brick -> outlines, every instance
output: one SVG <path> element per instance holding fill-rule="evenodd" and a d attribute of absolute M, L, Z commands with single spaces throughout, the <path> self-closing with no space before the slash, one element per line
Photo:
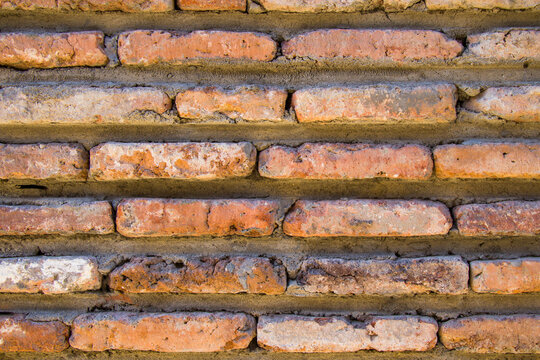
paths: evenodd
<path fill-rule="evenodd" d="M 270 36 L 256 33 L 219 31 L 197 31 L 185 34 L 173 32 L 161 31 L 138 30 L 123 33 L 119 36 L 118 45 L 118 55 L 122 65 L 148 66 L 155 65 L 175 65 L 206 60 L 220 60 L 253 61 L 266 62 L 274 59 L 277 49 L 277 45 Z"/>
<path fill-rule="evenodd" d="M 355 260 L 333 259 L 310 259 L 302 262 L 297 277 L 297 282 L 301 289 L 309 293 L 334 293 L 340 295 L 358 295 L 362 294 L 377 295 L 393 295 L 435 293 L 456 295 L 466 293 L 468 288 L 469 266 L 459 257 L 429 257 L 425 258 L 388 260 Z"/>
<path fill-rule="evenodd" d="M 476 58 L 483 59 L 505 61 L 513 61 L 527 59 L 540 60 L 540 31 L 536 30 L 524 30 L 512 29 L 472 35 L 467 36 L 468 44 L 468 53 Z"/>
<path fill-rule="evenodd" d="M 498 316 L 483 315 L 479 316 L 466 317 L 448 321 L 441 325 L 439 336 L 441 341 L 446 348 L 451 349 L 457 349 L 468 352 L 483 353 L 540 353 L 540 316 L 536 315 L 520 315 Z"/>
<path fill-rule="evenodd" d="M 216 87 L 202 87 L 191 89 L 182 90 L 177 94 L 175 103 L 180 117 L 182 118 L 203 120 L 212 119 L 225 115 L 228 119 L 250 121 L 283 121 L 285 114 L 285 106 L 287 98 L 287 92 L 282 89 L 275 89 L 250 86 L 245 86 L 227 90 Z"/>
<path fill-rule="evenodd" d="M 453 59 L 461 53 L 463 48 L 459 42 L 449 39 L 443 33 L 427 30 L 368 30 L 346 29 L 331 29 L 329 30 L 317 30 L 296 36 L 282 44 L 283 55 L 288 59 L 300 58 L 319 59 L 341 59 L 396 63 L 435 60 L 441 61 Z"/>
<path fill-rule="evenodd" d="M 383 8 L 390 11 L 407 9 L 419 0 L 312 0 L 308 1 L 302 0 L 260 0 L 259 2 L 266 11 L 272 11 L 313 13 L 328 12 L 354 12 L 369 11 Z"/>
<path fill-rule="evenodd" d="M 83 1 L 77 0 L 62 0 L 58 1 L 54 0 L 0 0 L 0 9 L 13 10 L 56 10 L 95 11 L 111 11 L 134 12 L 164 12 L 174 10 L 174 5 L 172 0 L 87 0 Z"/>
<path fill-rule="evenodd" d="M 494 9 L 515 10 L 519 10 L 533 8 L 539 5 L 538 0 L 492 0 L 488 1 L 482 0 L 426 0 L 426 6 L 428 10 L 453 10 L 476 9 Z"/>
<path fill-rule="evenodd" d="M 470 263 L 471 273 L 471 287 L 474 292 L 485 293 L 512 294 L 531 292 L 540 292 L 540 258 L 521 258 L 523 259 L 505 260 L 495 260 L 473 261 Z"/>
<path fill-rule="evenodd" d="M 251 143 L 242 142 L 239 143 L 105 143 L 91 149 L 90 154 L 90 173 L 92 178 L 102 181 L 119 180 L 163 178 L 209 180 L 245 177 L 251 174 L 255 166 L 257 151 Z"/>
<path fill-rule="evenodd" d="M 420 179 L 428 179 L 431 175 L 433 164 L 430 150 L 424 146 L 416 145 L 404 145 L 400 146 L 390 145 L 346 144 L 325 144 L 307 143 L 298 148 L 282 146 L 273 146 L 261 152 L 259 156 L 259 173 L 264 177 L 279 179 L 342 179 L 350 180 L 355 179 L 378 178 Z"/>
<path fill-rule="evenodd" d="M 489 88 L 477 96 L 471 98 L 463 104 L 463 108 L 472 111 L 506 120 L 518 122 L 540 122 L 540 86 L 520 86 L 516 87 L 511 87 Z"/>
<path fill-rule="evenodd" d="M 169 260 L 159 257 L 136 258 L 114 270 L 109 277 L 109 285 L 110 289 L 131 293 L 232 293 L 283 294 L 287 285 L 287 279 L 285 267 L 281 264 L 266 258 L 236 256 L 219 258 L 211 257 L 182 260 Z"/>
<path fill-rule="evenodd" d="M 446 234 L 452 226 L 452 220 L 448 209 L 441 203 L 431 201 L 413 200 L 340 200 L 318 201 L 298 200 L 284 220 L 283 229 L 286 235 L 301 237 L 372 236 L 408 236 L 441 235 Z"/>
<path fill-rule="evenodd" d="M 540 143 L 466 143 L 461 145 L 447 145 L 439 146 L 434 149 L 435 168 L 436 176 L 440 178 L 520 178 L 533 179 L 540 178 Z"/>
<path fill-rule="evenodd" d="M 108 58 L 104 51 L 103 46 L 104 36 L 102 32 L 89 32 L 55 33 L 44 33 L 40 34 L 20 33 L 8 33 L 0 34 L 0 65 L 19 69 L 40 68 L 72 67 L 77 66 L 88 66 L 92 67 L 103 66 L 108 63 Z"/>
<path fill-rule="evenodd" d="M 338 87 L 305 89 L 294 92 L 292 99 L 292 106 L 300 123 L 322 122 L 373 123 L 394 123 L 398 122 L 417 123 L 446 123 L 453 122 L 456 118 L 456 112 L 455 105 L 457 100 L 455 86 L 447 84 L 435 84 L 433 85 L 407 86 L 385 85 L 366 86 L 354 88 L 342 88 Z"/>
<path fill-rule="evenodd" d="M 502 202 L 487 204 L 474 204 L 457 206 L 454 210 L 454 217 L 460 234 L 466 236 L 488 236 L 492 235 L 511 236 L 515 235 L 532 236 L 540 234 L 540 201 L 504 201 Z"/>
<path fill-rule="evenodd" d="M 32 293 L 59 294 L 95 290 L 99 289 L 101 285 L 101 276 L 98 271 L 97 263 L 95 259 L 90 257 L 81 257 L 69 256 L 59 257 L 38 256 L 34 257 L 10 258 L 4 258 L 0 259 L 0 293 Z"/>
<path fill-rule="evenodd" d="M 437 341 L 437 323 L 429 317 L 405 316 L 381 316 L 369 318 L 364 321 L 352 321 L 342 317 L 315 317 L 288 315 L 275 315 L 271 316 L 260 316 L 257 327 L 257 341 L 260 347 L 277 352 L 302 352 L 306 353 L 355 352 L 361 350 L 392 351 L 425 351 L 434 347 Z"/>
<path fill-rule="evenodd" d="M 11 352 L 40 352 L 45 353 L 60 352 L 66 349 L 69 345 L 67 339 L 69 332 L 69 327 L 58 321 L 52 321 L 38 322 L 25 319 L 23 315 L 0 315 L 0 353 Z"/>
<path fill-rule="evenodd" d="M 78 317 L 73 321 L 70 343 L 72 347 L 85 351 L 126 350 L 135 350 L 165 352 L 214 352 L 246 348 L 255 336 L 255 319 L 248 315 L 240 313 L 235 314 L 222 312 L 218 313 L 189 312 L 166 313 L 148 313 L 107 312 L 103 313 L 87 314 Z"/>
<path fill-rule="evenodd" d="M 83 146 L 78 144 L 52 144 L 30 144 L 26 145 L 6 144 L 0 144 L 0 179 L 17 180 L 39 180 L 52 179 L 58 181 L 69 181 L 86 180 L 88 169 L 88 156 Z"/>
<path fill-rule="evenodd" d="M 74 87 L 61 85 L 52 87 L 46 86 L 4 87 L 0 89 L 0 124 L 27 124 L 31 125 L 68 124 L 140 124 L 141 120 L 131 119 L 132 115 L 143 112 L 153 112 L 159 114 L 163 114 L 172 107 L 171 100 L 163 91 L 157 89 L 144 87 L 124 88 Z"/>
<path fill-rule="evenodd" d="M 246 11 L 247 7 L 247 3 L 246 0 L 177 0 L 178 5 L 181 10 L 196 11 Z"/>
<path fill-rule="evenodd" d="M 118 232 L 127 237 L 158 236 L 221 236 L 238 235 L 252 237 L 271 235 L 279 216 L 279 202 L 270 200 L 252 200 L 240 199 L 218 200 L 157 199 L 128 199 L 123 201 L 118 205 L 116 223 Z"/>
<path fill-rule="evenodd" d="M 110 204 L 105 201 L 88 202 L 80 201 L 65 201 L 59 204 L 43 205 L 0 205 L 0 236 L 5 235 L 40 235 L 49 234 L 70 235 L 80 233 L 105 234 L 114 232 L 114 224 L 112 220 L 112 210 Z"/>

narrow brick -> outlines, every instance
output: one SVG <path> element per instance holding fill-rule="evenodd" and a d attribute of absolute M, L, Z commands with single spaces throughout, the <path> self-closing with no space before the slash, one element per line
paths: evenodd
<path fill-rule="evenodd" d="M 110 204 L 105 201 L 88 202 L 78 201 L 66 201 L 58 204 L 46 205 L 0 205 L 0 236 L 5 235 L 40 235 L 49 234 L 70 235 L 78 233 L 105 234 L 114 232 L 114 224 L 112 220 L 112 210 Z"/>
<path fill-rule="evenodd" d="M 448 321 L 442 324 L 439 333 L 440 339 L 445 347 L 452 350 L 456 349 L 468 352 L 483 353 L 540 353 L 540 316 L 536 315 L 520 315 L 498 316 L 483 315 L 479 316 L 466 317 Z"/>
<path fill-rule="evenodd" d="M 298 148 L 282 146 L 273 146 L 261 152 L 259 156 L 259 173 L 264 177 L 279 179 L 342 179 L 346 180 L 374 178 L 412 179 L 417 180 L 426 179 L 431 176 L 433 164 L 430 150 L 424 146 L 416 145 L 404 145 L 400 146 L 390 145 L 344 144 L 325 144 L 307 143 Z"/>
<path fill-rule="evenodd" d="M 511 30 L 503 30 L 480 34 L 470 35 L 467 37 L 468 41 L 468 52 L 472 55 L 480 59 L 496 60 L 503 61 L 513 61 L 527 59 L 540 60 L 540 31 L 536 30 L 523 30 L 513 29 Z"/>
<path fill-rule="evenodd" d="M 164 12 L 174 10 L 174 4 L 172 0 L 87 0 L 83 1 L 77 0 L 11 0 L 0 0 L 0 9 L 9 10 L 42 10 L 83 11 L 113 11 L 132 12 L 136 13 L 143 12 Z"/>
<path fill-rule="evenodd" d="M 178 5 L 181 10 L 196 11 L 246 11 L 247 5 L 246 0 L 177 0 Z"/>
<path fill-rule="evenodd" d="M 315 317 L 288 315 L 274 315 L 272 316 L 260 316 L 257 327 L 257 341 L 260 346 L 266 349 L 279 352 L 327 353 L 336 352 L 355 352 L 361 350 L 392 351 L 425 351 L 434 347 L 437 341 L 437 322 L 428 317 L 408 316 L 380 316 L 369 318 L 364 321 L 352 321 L 342 317 Z"/>
<path fill-rule="evenodd" d="M 244 177 L 248 176 L 252 173 L 255 166 L 257 151 L 251 143 L 243 142 L 241 143 L 106 143 L 90 149 L 90 173 L 92 178 L 102 181 L 161 178 L 211 180 Z"/>
<path fill-rule="evenodd" d="M 504 201 L 502 202 L 487 204 L 474 204 L 457 206 L 454 210 L 454 217 L 460 234 L 467 236 L 488 236 L 492 235 L 511 236 L 515 235 L 532 236 L 540 234 L 540 201 Z"/>
<path fill-rule="evenodd" d="M 353 12 L 370 11 L 379 9 L 383 9 L 391 11 L 403 10 L 418 2 L 418 0 L 312 0 L 308 1 L 302 0 L 261 0 L 257 2 L 262 5 L 265 10 L 270 11 L 293 12 L 308 13 L 335 12 Z"/>
<path fill-rule="evenodd" d="M 441 235 L 446 234 L 452 226 L 452 220 L 448 209 L 441 203 L 431 201 L 413 200 L 340 200 L 318 201 L 298 200 L 285 218 L 283 228 L 286 235 L 304 237 L 368 236 L 408 236 Z"/>
<path fill-rule="evenodd" d="M 523 259 L 505 260 L 495 260 L 473 261 L 470 263 L 471 273 L 471 287 L 474 292 L 485 293 L 512 294 L 531 292 L 540 292 L 540 258 L 521 258 Z"/>
<path fill-rule="evenodd" d="M 101 285 L 101 276 L 98 271 L 97 263 L 95 259 L 90 257 L 80 257 L 70 256 L 58 257 L 36 256 L 37 257 L 5 258 L 0 259 L 0 293 L 34 293 L 59 294 L 95 290 L 99 289 Z"/>
<path fill-rule="evenodd" d="M 274 59 L 277 49 L 277 45 L 270 36 L 256 33 L 244 32 L 212 31 L 197 31 L 185 34 L 163 31 L 138 30 L 123 33 L 119 36 L 118 45 L 118 56 L 123 65 L 147 66 L 156 65 L 178 65 L 188 62 L 194 62 L 206 60 L 218 60 L 255 61 L 266 62 Z"/>
<path fill-rule="evenodd" d="M 480 9 L 493 9 L 516 10 L 520 10 L 533 8 L 539 5 L 538 0 L 491 0 L 487 1 L 483 0 L 426 0 L 426 6 L 428 10 L 457 10 Z"/>
<path fill-rule="evenodd" d="M 445 145 L 436 147 L 434 151 L 435 167 L 436 176 L 440 178 L 515 178 L 536 179 L 540 178 L 540 143 L 466 143 L 461 145 Z"/>
<path fill-rule="evenodd" d="M 102 32 L 89 31 L 87 32 L 57 33 L 44 33 L 40 34 L 20 33 L 8 33 L 0 34 L 0 65 L 19 69 L 40 68 L 72 67 L 77 66 L 89 66 L 93 67 L 106 65 L 108 62 L 108 58 L 104 51 L 103 46 L 104 36 Z"/>
<path fill-rule="evenodd" d="M 182 260 L 169 260 L 159 257 L 150 257 L 146 258 L 136 258 L 114 270 L 109 277 L 109 285 L 110 289 L 131 293 L 230 293 L 283 294 L 287 285 L 287 279 L 285 267 L 280 262 L 274 262 L 268 258 L 250 257 L 226 257 L 220 258 L 210 257 Z"/>
<path fill-rule="evenodd" d="M 455 86 L 447 84 L 436 84 L 432 85 L 407 86 L 385 85 L 365 86 L 354 88 L 342 88 L 338 87 L 305 89 L 297 91 L 293 94 L 292 103 L 297 118 L 300 123 L 322 122 L 371 123 L 394 123 L 398 122 L 413 123 L 444 123 L 453 122 L 456 118 L 456 112 L 455 105 L 457 100 Z"/>
<path fill-rule="evenodd" d="M 243 199 L 215 200 L 153 199 L 128 199 L 123 201 L 118 205 L 116 223 L 118 232 L 127 237 L 158 236 L 222 236 L 237 235 L 253 237 L 271 235 L 279 216 L 279 202 L 270 200 L 247 200 Z"/>
<path fill-rule="evenodd" d="M 0 353 L 13 352 L 36 352 L 45 353 L 60 352 L 66 349 L 69 345 L 67 340 L 69 333 L 69 327 L 58 321 L 50 321 L 38 322 L 25 319 L 23 315 L 0 315 Z"/>
<path fill-rule="evenodd" d="M 195 312 L 157 313 L 107 312 L 103 313 L 87 314 L 77 317 L 73 322 L 70 342 L 71 347 L 85 351 L 126 350 L 135 350 L 165 352 L 214 352 L 247 348 L 250 342 L 255 336 L 255 319 L 248 315 L 239 313 L 235 314 L 222 312 L 214 313 Z"/>
<path fill-rule="evenodd" d="M 182 90 L 177 94 L 175 103 L 180 117 L 190 119 L 204 120 L 213 119 L 225 115 L 228 119 L 250 121 L 273 121 L 278 122 L 284 120 L 287 92 L 282 89 L 274 89 L 251 86 L 244 86 L 228 90 L 216 87 L 202 87 L 191 89 Z"/>

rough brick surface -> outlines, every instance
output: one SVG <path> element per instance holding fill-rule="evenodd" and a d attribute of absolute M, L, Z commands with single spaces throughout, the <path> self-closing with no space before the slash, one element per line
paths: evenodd
<path fill-rule="evenodd" d="M 0 144 L 0 179 L 29 179 L 36 180 L 53 179 L 57 181 L 69 181 L 86 180 L 88 169 L 88 156 L 83 146 L 76 144 L 52 144 L 30 144 L 26 145 L 6 144 Z"/>
<path fill-rule="evenodd" d="M 256 87 L 254 86 L 245 86 L 227 90 L 216 87 L 206 87 L 182 90 L 177 94 L 175 103 L 179 116 L 182 118 L 202 120 L 209 119 L 214 119 L 224 115 L 229 119 L 251 121 L 282 121 L 284 117 L 287 94 L 285 90 Z"/>
<path fill-rule="evenodd" d="M 482 236 L 499 235 L 503 236 L 518 235 L 536 235 L 540 234 L 540 201 L 506 201 L 490 204 L 476 204 L 457 206 L 454 210 L 454 217 L 460 234 L 467 236 Z"/>
<path fill-rule="evenodd" d="M 440 339 L 444 346 L 449 349 L 457 349 L 469 352 L 484 353 L 540 353 L 540 316 L 536 315 L 524 315 L 494 316 L 484 315 L 462 318 L 448 321 L 442 324 L 440 330 Z"/>
<path fill-rule="evenodd" d="M 394 62 L 398 63 L 415 61 L 436 60 L 449 60 L 458 56 L 463 49 L 462 45 L 457 41 L 449 39 L 441 33 L 427 30 L 360 30 L 333 29 L 329 30 L 318 30 L 296 36 L 282 44 L 283 55 L 290 59 L 299 58 L 322 59 L 341 59 Z"/>
<path fill-rule="evenodd" d="M 352 352 L 371 349 L 379 351 L 424 351 L 433 348 L 437 341 L 437 334 L 438 324 L 432 319 L 427 317 L 401 316 L 374 317 L 364 321 L 351 321 L 342 317 L 313 317 L 289 315 L 260 316 L 257 327 L 257 343 L 263 348 L 279 352 L 303 352 L 307 353 Z"/>
<path fill-rule="evenodd" d="M 174 5 L 172 0 L 87 0 L 83 1 L 79 0 L 41 0 L 37 1 L 33 0 L 0 0 L 0 9 L 21 10 L 66 10 L 89 11 L 112 11 L 135 12 L 164 12 L 174 10 Z"/>
<path fill-rule="evenodd" d="M 283 229 L 286 234 L 291 236 L 306 237 L 364 236 L 413 236 L 446 234 L 452 226 L 452 220 L 448 209 L 442 204 L 437 202 L 416 200 L 346 200 L 310 201 L 298 200 L 284 220 Z"/>
<path fill-rule="evenodd" d="M 474 261 L 470 262 L 471 276 L 471 287 L 473 291 L 483 293 L 512 294 L 530 292 L 540 292 L 540 258 L 521 258 L 523 259 L 505 260 L 496 260 Z"/>
<path fill-rule="evenodd" d="M 414 145 L 395 146 L 391 145 L 345 144 L 319 144 L 309 143 L 297 148 L 281 146 L 273 146 L 261 152 L 259 156 L 259 172 L 262 176 L 277 179 L 290 179 L 294 178 L 307 179 L 356 179 L 377 178 L 426 179 L 431 176 L 433 163 L 430 150 L 424 146 Z"/>
<path fill-rule="evenodd" d="M 167 143 L 163 144 L 153 143 L 104 143 L 90 150 L 90 174 L 94 179 L 103 181 L 110 180 L 161 178 L 190 179 L 207 180 L 245 177 L 251 174 L 255 166 L 257 151 L 251 143 L 244 142 L 240 143 Z"/>
<path fill-rule="evenodd" d="M 82 66 L 105 66 L 108 62 L 108 58 L 103 49 L 104 36 L 102 32 L 92 32 L 57 33 L 43 33 L 39 34 L 21 33 L 8 33 L 0 34 L 0 65 L 21 69 L 38 68 L 48 68 Z"/>
<path fill-rule="evenodd" d="M 57 352 L 61 352 L 69 346 L 67 339 L 69 332 L 69 327 L 58 321 L 37 322 L 25 319 L 23 315 L 0 315 L 0 353 L 7 352 L 42 352 L 46 353 Z"/>
<path fill-rule="evenodd" d="M 136 350 L 166 352 L 213 352 L 246 348 L 255 335 L 255 319 L 249 315 L 226 313 L 169 313 L 165 314 L 153 313 L 133 313 L 112 312 L 108 313 L 87 314 L 78 317 L 73 321 L 70 343 L 72 347 L 85 351 L 124 350 Z"/>
<path fill-rule="evenodd" d="M 314 13 L 327 12 L 356 12 L 380 9 L 391 11 L 402 10 L 407 8 L 418 2 L 418 0 L 311 0 L 307 1 L 303 0 L 260 0 L 259 3 L 268 11 L 297 12 L 304 12 Z"/>
<path fill-rule="evenodd" d="M 63 203 L 55 205 L 0 205 L 0 235 L 33 235 L 52 234 L 69 235 L 79 233 L 105 234 L 114 232 L 114 224 L 112 218 L 112 210 L 110 204 L 105 201 L 90 202 L 74 201 L 67 201 Z"/>
<path fill-rule="evenodd" d="M 454 121 L 456 117 L 455 105 L 457 100 L 455 86 L 446 84 L 436 85 L 404 86 L 386 85 L 366 86 L 354 88 L 341 88 L 337 87 L 304 89 L 294 92 L 292 99 L 292 105 L 300 123 L 315 122 L 383 123 L 401 122 L 416 123 L 445 123 Z"/>
<path fill-rule="evenodd" d="M 118 39 L 118 55 L 122 64 L 127 65 L 145 66 L 158 65 L 176 65 L 199 60 L 233 60 L 256 61 L 269 61 L 274 58 L 277 50 L 277 44 L 267 35 L 245 32 L 211 31 L 197 31 L 186 34 L 162 31 L 139 30 L 122 33 Z"/>
<path fill-rule="evenodd" d="M 117 209 L 117 229 L 122 235 L 130 237 L 153 236 L 218 236 L 239 235 L 252 237 L 270 235 L 273 231 L 278 218 L 279 202 L 270 200 L 247 200 L 241 199 L 219 200 L 152 199 L 151 199 L 129 199 L 121 201 Z"/>
<path fill-rule="evenodd" d="M 467 9 L 494 9 L 519 10 L 533 8 L 539 5 L 538 0 L 491 0 L 487 1 L 483 0 L 426 0 L 426 6 L 428 10 L 453 10 L 460 9 L 458 10 Z"/>
<path fill-rule="evenodd" d="M 540 143 L 468 143 L 460 145 L 447 145 L 439 146 L 434 149 L 435 169 L 436 176 L 440 178 L 526 178 L 531 179 L 540 178 Z"/>
<path fill-rule="evenodd" d="M 110 275 L 109 287 L 116 290 L 132 293 L 239 293 L 280 294 L 285 291 L 287 284 L 286 268 L 280 263 L 276 263 L 267 258 L 249 257 L 235 257 L 213 258 L 209 257 L 184 260 L 168 260 L 158 257 L 136 258 L 116 269 Z"/>
<path fill-rule="evenodd" d="M 246 0 L 177 0 L 178 5 L 181 10 L 198 11 L 232 11 L 236 10 L 239 11 L 245 11 L 247 4 Z"/>
<path fill-rule="evenodd" d="M 354 295 L 365 294 L 388 295 L 430 293 L 455 294 L 462 294 L 468 292 L 469 266 L 459 257 L 429 257 L 427 258 L 388 260 L 354 260 L 332 259 L 310 259 L 302 262 L 297 278 L 298 285 L 305 291 L 311 293 L 333 293 L 341 295 Z"/>
<path fill-rule="evenodd" d="M 505 60 L 509 61 L 516 60 L 529 59 L 540 60 L 540 31 L 536 30 L 520 30 L 516 29 L 512 30 L 498 31 L 468 36 L 468 52 L 475 57 L 483 59 L 499 60 Z"/>

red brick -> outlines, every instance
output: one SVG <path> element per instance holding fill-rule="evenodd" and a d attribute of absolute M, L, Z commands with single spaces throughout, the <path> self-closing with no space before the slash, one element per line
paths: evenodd
<path fill-rule="evenodd" d="M 118 56 L 123 65 L 149 66 L 154 65 L 177 65 L 189 62 L 194 62 L 206 60 L 216 60 L 271 61 L 275 56 L 277 49 L 277 45 L 270 36 L 256 33 L 219 31 L 197 31 L 186 34 L 162 31 L 138 30 L 121 33 L 118 42 Z"/>
<path fill-rule="evenodd" d="M 499 235 L 503 236 L 522 235 L 536 235 L 540 234 L 540 201 L 506 201 L 490 204 L 474 204 L 458 206 L 454 209 L 454 217 L 460 234 L 467 236 L 482 236 Z"/>
<path fill-rule="evenodd" d="M 158 199 L 128 199 L 123 201 L 118 205 L 116 223 L 118 232 L 127 237 L 158 236 L 220 236 L 239 235 L 253 237 L 271 235 L 279 216 L 279 202 L 270 200 L 250 200 L 240 199 L 218 200 Z"/>
<path fill-rule="evenodd" d="M 473 56 L 480 59 L 512 61 L 526 59 L 540 60 L 540 31 L 536 30 L 522 30 L 514 29 L 510 30 L 495 31 L 487 33 L 471 35 L 467 36 L 468 44 L 468 53 Z"/>
<path fill-rule="evenodd" d="M 65 10 L 88 11 L 112 11 L 135 12 L 164 12 L 174 10 L 174 5 L 172 0 L 84 0 L 86 1 L 75 0 L 0 0 L 0 9 L 19 10 Z"/>
<path fill-rule="evenodd" d="M 436 176 L 440 178 L 522 178 L 533 179 L 540 178 L 540 143 L 467 143 L 460 145 L 445 145 L 434 148 L 435 170 Z"/>
<path fill-rule="evenodd" d="M 540 316 L 536 315 L 521 315 L 495 316 L 483 315 L 462 318 L 448 321 L 442 324 L 439 333 L 440 339 L 444 346 L 449 349 L 456 349 L 468 352 L 483 353 L 540 353 Z"/>
<path fill-rule="evenodd" d="M 58 321 L 53 321 L 37 322 L 25 319 L 23 315 L 0 315 L 0 353 L 11 352 L 41 352 L 45 353 L 60 352 L 69 347 L 67 339 L 69 332 L 68 326 Z"/>
<path fill-rule="evenodd" d="M 114 232 L 114 224 L 112 220 L 112 210 L 110 204 L 105 201 L 88 202 L 82 201 L 64 201 L 57 204 L 43 205 L 0 205 L 0 235 L 35 235 L 52 234 L 69 235 L 79 233 L 105 234 Z"/>
<path fill-rule="evenodd" d="M 456 118 L 456 112 L 455 105 L 457 100 L 455 86 L 446 84 L 435 84 L 433 85 L 407 86 L 384 85 L 368 86 L 353 88 L 342 88 L 338 87 L 306 89 L 297 91 L 293 94 L 292 103 L 297 118 L 300 123 L 317 122 L 378 123 L 408 122 L 413 123 L 444 123 L 453 122 Z"/>
<path fill-rule="evenodd" d="M 435 31 L 425 30 L 368 30 L 346 29 L 332 29 L 328 30 L 319 30 L 296 36 L 282 44 L 282 51 L 284 56 L 289 59 L 299 58 L 322 59 L 344 59 L 373 61 L 396 62 L 400 63 L 404 62 L 434 60 L 449 60 L 455 58 L 462 52 L 463 48 L 459 42 L 448 38 L 443 34 Z"/>
<path fill-rule="evenodd" d="M 246 11 L 247 5 L 246 0 L 177 0 L 178 5 L 181 10 L 196 11 Z"/>
<path fill-rule="evenodd" d="M 307 143 L 298 148 L 294 148 L 282 146 L 273 146 L 261 152 L 259 156 L 259 172 L 261 176 L 277 179 L 299 178 L 304 179 L 343 179 L 347 180 L 373 178 L 428 179 L 431 175 L 433 163 L 430 150 L 424 146 L 414 145 L 403 145 L 399 146 L 389 145 L 345 144 L 321 144 Z"/>
<path fill-rule="evenodd" d="M 483 0 L 426 0 L 426 6 L 428 10 L 453 10 L 460 9 L 458 10 L 467 9 L 494 9 L 517 10 L 533 8 L 539 5 L 538 0 L 491 0 L 487 1 Z"/>
<path fill-rule="evenodd" d="M 110 289 L 131 293 L 244 293 L 267 294 L 283 294 L 287 285 L 286 271 L 284 266 L 267 258 L 245 257 L 230 257 L 216 258 L 208 257 L 175 261 L 157 257 L 136 258 L 114 270 L 110 275 L 109 285 Z"/>
<path fill-rule="evenodd" d="M 182 118 L 202 120 L 210 119 L 214 119 L 225 115 L 228 119 L 250 121 L 284 121 L 285 107 L 287 96 L 287 92 L 282 89 L 274 89 L 251 86 L 244 86 L 228 90 L 216 87 L 206 87 L 182 90 L 177 94 L 175 103 L 179 116 Z"/>
<path fill-rule="evenodd" d="M 380 316 L 369 318 L 364 321 L 352 321 L 342 317 L 315 317 L 288 315 L 275 315 L 273 316 L 260 316 L 257 327 L 257 341 L 260 346 L 266 349 L 278 352 L 328 353 L 333 352 L 355 352 L 361 350 L 392 351 L 425 351 L 434 347 L 437 341 L 437 322 L 428 317 L 406 316 Z"/>
<path fill-rule="evenodd" d="M 108 58 L 103 49 L 104 36 L 102 32 L 90 32 L 56 33 L 44 33 L 40 34 L 20 33 L 8 33 L 0 34 L 0 65 L 12 67 L 20 69 L 39 68 L 48 68 L 82 66 L 89 66 L 93 67 L 106 65 L 108 62 Z"/>
<path fill-rule="evenodd" d="M 255 166 L 257 151 L 251 143 L 243 142 L 241 143 L 106 143 L 90 149 L 90 174 L 94 179 L 102 181 L 133 179 L 164 178 L 210 180 L 243 177 L 250 176 Z"/>
<path fill-rule="evenodd" d="M 483 293 L 513 294 L 529 292 L 540 292 L 540 258 L 521 258 L 523 259 L 505 260 L 496 260 L 474 261 L 470 262 L 471 272 L 471 287 L 473 291 Z"/>
<path fill-rule="evenodd" d="M 126 350 L 136 350 L 166 352 L 214 352 L 246 348 L 255 336 L 255 319 L 247 314 L 217 313 L 180 312 L 174 313 L 146 313 L 106 312 L 104 313 L 86 314 L 78 317 L 73 321 L 70 343 L 72 347 L 85 351 Z"/>
<path fill-rule="evenodd" d="M 439 235 L 446 234 L 452 226 L 452 221 L 448 209 L 441 203 L 431 201 L 411 200 L 340 200 L 316 201 L 298 200 L 284 220 L 283 229 L 286 234 L 291 236 L 306 237 L 366 236 L 408 236 Z"/>

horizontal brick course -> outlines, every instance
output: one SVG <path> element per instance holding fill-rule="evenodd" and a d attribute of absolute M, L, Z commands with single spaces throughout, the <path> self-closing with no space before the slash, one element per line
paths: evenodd
<path fill-rule="evenodd" d="M 517 10 L 533 8 L 539 5 L 538 0 L 492 0 L 488 1 L 482 0 L 426 0 L 426 6 L 428 10 L 446 10 L 479 9 L 494 9 Z"/>
<path fill-rule="evenodd" d="M 540 31 L 536 30 L 531 30 L 511 29 L 472 35 L 467 36 L 468 45 L 467 49 L 469 54 L 480 59 L 484 59 L 500 61 L 514 61 L 528 59 L 540 60 Z"/>
<path fill-rule="evenodd" d="M 48 321 L 38 322 L 25 319 L 23 315 L 0 315 L 0 353 L 11 352 L 41 352 L 45 353 L 60 352 L 66 349 L 69 345 L 67 339 L 69 335 L 69 327 L 58 321 Z"/>
<path fill-rule="evenodd" d="M 246 0 L 177 0 L 178 7 L 182 10 L 195 11 L 232 11 L 236 10 L 239 11 L 245 11 L 247 6 Z"/>
<path fill-rule="evenodd" d="M 540 292 L 540 258 L 521 258 L 523 259 L 503 260 L 493 260 L 473 261 L 470 263 L 471 273 L 471 287 L 473 291 L 483 293 L 513 294 L 529 292 Z"/>
<path fill-rule="evenodd" d="M 139 12 L 164 12 L 174 10 L 174 5 L 173 0 L 87 0 L 83 1 L 77 0 L 41 0 L 37 1 L 33 0 L 0 0 L 0 9 L 19 10 L 55 10 L 96 11 L 108 11 Z"/>
<path fill-rule="evenodd" d="M 308 12 L 312 13 L 327 12 L 352 12 L 373 10 L 377 8 L 381 5 L 381 1 L 367 0 L 313 0 L 309 1 L 297 0 L 260 0 L 260 4 L 268 11 L 299 12 Z"/>

